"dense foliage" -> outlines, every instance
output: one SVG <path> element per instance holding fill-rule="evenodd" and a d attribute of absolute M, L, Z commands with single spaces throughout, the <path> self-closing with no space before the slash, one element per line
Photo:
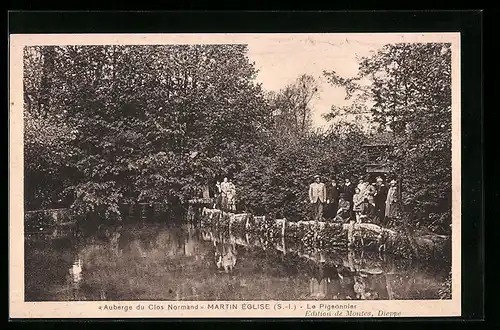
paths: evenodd
<path fill-rule="evenodd" d="M 245 154 L 261 141 L 261 136 L 270 122 L 261 89 L 254 81 L 255 70 L 246 57 L 246 45 L 205 46 L 80 46 L 27 48 L 25 54 L 25 122 L 28 129 L 25 138 L 26 187 L 35 191 L 42 190 L 53 191 L 38 177 L 64 178 L 65 192 L 74 197 L 73 207 L 77 212 L 102 211 L 107 216 L 119 215 L 118 202 L 126 200 L 141 200 L 156 201 L 171 198 L 182 199 L 191 196 L 203 185 L 222 173 L 237 171 L 245 158 Z M 46 199 L 48 195 L 37 194 L 34 199 Z M 63 193 L 58 190 L 59 195 L 47 199 L 55 200 Z M 39 126 L 44 126 L 43 132 L 35 129 Z M 63 167 L 68 169 L 65 174 L 61 174 Z M 27 208 L 40 205 L 34 202 Z"/>
<path fill-rule="evenodd" d="M 106 46 L 26 47 L 24 60 L 25 176 L 26 209 L 36 209 L 68 204 L 79 214 L 98 213 L 102 219 L 120 218 L 119 203 L 145 201 L 182 201 L 198 195 L 202 187 L 226 176 L 235 180 L 239 208 L 257 215 L 264 214 L 296 220 L 310 218 L 306 192 L 314 174 L 320 174 L 325 179 L 357 178 L 364 174 L 366 161 L 362 146 L 367 138 L 362 128 L 353 123 L 339 122 L 325 132 L 312 130 L 310 102 L 318 93 L 317 83 L 312 76 L 302 75 L 294 82 L 277 92 L 268 92 L 255 82 L 256 68 L 248 59 L 246 45 L 123 46 Z M 397 142 L 394 154 L 394 174 L 403 180 L 405 213 L 413 215 L 413 225 L 424 224 L 433 229 L 445 230 L 450 221 L 451 175 L 451 52 L 447 44 L 394 44 L 382 48 L 372 56 L 360 60 L 359 76 L 347 79 L 340 77 L 334 72 L 324 72 L 331 83 L 345 87 L 347 97 L 354 100 L 353 105 L 341 110 L 359 112 L 370 111 L 375 122 L 391 129 Z M 330 120 L 336 116 L 339 109 L 333 106 Z"/>
<path fill-rule="evenodd" d="M 394 134 L 395 148 L 392 156 L 395 161 L 393 171 L 402 181 L 403 203 L 406 216 L 415 226 L 424 225 L 434 230 L 448 232 L 451 221 L 451 45 L 437 43 L 415 44 L 393 44 L 385 46 L 370 57 L 360 59 L 359 76 L 352 78 L 341 78 L 334 72 L 324 72 L 331 83 L 345 87 L 347 97 L 353 99 L 356 106 L 360 101 L 369 100 L 373 103 L 370 109 L 376 122 L 380 123 L 382 128 L 389 128 Z M 372 83 L 367 85 L 360 82 L 367 79 Z"/>
<path fill-rule="evenodd" d="M 308 198 L 308 188 L 315 174 L 320 174 L 324 180 L 358 177 L 363 174 L 365 161 L 362 147 L 365 137 L 357 126 L 347 124 L 340 127 L 332 127 L 330 131 L 324 134 L 311 134 L 299 139 L 283 141 L 274 141 L 274 147 L 268 155 L 256 155 L 248 160 L 248 164 L 235 176 L 240 187 L 242 206 L 256 214 L 268 214 L 279 218 L 284 217 L 292 221 L 310 219 L 310 206 Z"/>

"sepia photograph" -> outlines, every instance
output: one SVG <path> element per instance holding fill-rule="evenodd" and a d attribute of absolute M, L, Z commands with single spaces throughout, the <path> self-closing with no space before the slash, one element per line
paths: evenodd
<path fill-rule="evenodd" d="M 123 36 L 21 35 L 11 56 L 17 98 L 11 104 L 11 122 L 19 131 L 18 180 L 19 214 L 10 220 L 11 236 L 20 237 L 11 247 L 19 253 L 10 270 L 17 270 L 15 298 L 20 303 L 66 303 L 69 310 L 74 302 L 99 303 L 90 307 L 94 316 L 104 312 L 143 313 L 157 317 L 182 313 L 245 315 L 258 312 L 279 318 L 282 311 L 296 316 L 387 317 L 423 314 L 460 315 L 460 199 L 459 110 L 459 33 L 387 34 L 344 34 L 260 34 Z"/>

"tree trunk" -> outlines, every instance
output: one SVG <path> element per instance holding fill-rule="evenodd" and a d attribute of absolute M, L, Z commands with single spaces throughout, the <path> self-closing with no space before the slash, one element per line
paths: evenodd
<path fill-rule="evenodd" d="M 403 215 L 402 191 L 402 177 L 400 174 L 398 182 L 398 208 L 399 215 L 402 221 L 403 227 L 411 248 L 412 249 L 414 254 L 417 259 L 419 258 L 419 253 L 415 238 L 413 234 L 410 230 L 406 215 L 407 214 L 405 211 Z M 412 212 L 411 217 L 412 221 L 413 220 L 415 216 Z"/>
<path fill-rule="evenodd" d="M 50 96 L 52 85 L 53 72 L 54 66 L 55 48 L 52 46 L 45 47 L 41 49 L 43 61 L 40 94 L 40 99 L 39 103 L 40 107 L 40 113 L 42 116 L 46 116 L 49 110 L 50 102 Z"/>

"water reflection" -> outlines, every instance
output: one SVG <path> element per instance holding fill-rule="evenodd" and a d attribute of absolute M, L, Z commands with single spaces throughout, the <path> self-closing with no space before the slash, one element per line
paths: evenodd
<path fill-rule="evenodd" d="M 356 257 L 353 250 L 347 252 L 347 255 L 341 264 L 328 263 L 323 253 L 318 251 L 319 259 L 315 275 L 310 279 L 311 299 L 345 300 L 356 299 L 360 300 L 371 299 L 389 299 L 387 287 L 387 280 L 385 275 L 381 269 L 376 266 L 363 267 L 364 259 L 363 255 Z"/>
<path fill-rule="evenodd" d="M 202 229 L 192 226 L 182 226 L 170 228 L 159 226 L 148 228 L 121 227 L 110 230 L 106 236 L 78 240 L 73 239 L 62 245 L 49 241 L 36 244 L 27 243 L 25 260 L 26 266 L 26 301 L 81 300 L 290 300 L 323 299 L 333 300 L 366 299 L 437 299 L 439 289 L 446 278 L 449 268 L 430 264 L 421 264 L 406 260 L 398 260 L 376 254 L 342 250 L 324 250 L 305 248 L 292 248 L 283 240 L 270 241 L 266 238 L 249 233 L 239 234 Z"/>
<path fill-rule="evenodd" d="M 83 264 L 81 259 L 80 258 L 76 258 L 76 259 L 69 269 L 71 292 L 72 290 L 72 295 L 76 301 L 77 300 L 79 299 L 78 294 L 79 291 L 82 278 L 82 268 Z"/>
<path fill-rule="evenodd" d="M 234 270 L 235 266 L 236 266 L 237 256 L 236 244 L 234 242 L 230 242 L 226 243 L 222 241 L 218 242 L 213 240 L 215 248 L 215 259 L 216 265 L 219 270 L 223 270 L 227 273 Z"/>

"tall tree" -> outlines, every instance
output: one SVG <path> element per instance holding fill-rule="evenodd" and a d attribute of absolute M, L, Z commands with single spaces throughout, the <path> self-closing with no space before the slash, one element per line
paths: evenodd
<path fill-rule="evenodd" d="M 53 62 L 50 72 L 50 105 L 47 110 L 51 115 L 60 117 L 74 137 L 69 143 L 65 163 L 74 170 L 66 187 L 77 197 L 73 207 L 82 212 L 101 210 L 108 215 L 118 213 L 118 202 L 127 199 L 163 200 L 172 195 L 182 198 L 190 197 L 203 183 L 225 172 L 238 170 L 242 165 L 243 152 L 258 144 L 259 138 L 271 121 L 260 86 L 254 82 L 256 71 L 246 56 L 246 45 L 190 45 L 186 46 L 76 46 L 54 47 L 51 51 Z M 25 66 L 25 77 L 42 75 L 44 64 L 37 66 Z M 41 82 L 35 90 L 43 90 Z"/>
<path fill-rule="evenodd" d="M 394 154 L 395 162 L 394 173 L 398 174 L 403 181 L 405 213 L 417 223 L 423 223 L 436 230 L 446 231 L 451 220 L 451 53 L 450 44 L 440 43 L 387 44 L 370 57 L 360 59 L 358 76 L 353 78 L 341 78 L 334 71 L 324 73 L 331 83 L 345 87 L 349 97 L 361 97 L 372 102 L 371 109 L 375 120 L 384 127 L 390 127 L 398 141 Z M 359 82 L 368 78 L 372 83 L 366 87 Z"/>
<path fill-rule="evenodd" d="M 277 92 L 269 94 L 270 105 L 274 111 L 274 115 L 277 131 L 288 137 L 299 137 L 303 136 L 311 130 L 312 125 L 310 103 L 318 93 L 318 84 L 313 76 L 302 74 L 292 83 Z"/>
<path fill-rule="evenodd" d="M 52 95 L 52 87 L 55 55 L 53 46 L 45 49 L 36 46 L 24 48 L 24 70 L 23 83 L 24 105 L 24 165 L 25 205 L 26 209 L 57 207 L 64 203 L 63 199 L 67 196 L 63 195 L 64 188 L 68 185 L 67 174 L 67 159 L 70 153 L 69 144 L 74 137 L 69 126 L 65 122 L 61 114 L 50 110 Z"/>

